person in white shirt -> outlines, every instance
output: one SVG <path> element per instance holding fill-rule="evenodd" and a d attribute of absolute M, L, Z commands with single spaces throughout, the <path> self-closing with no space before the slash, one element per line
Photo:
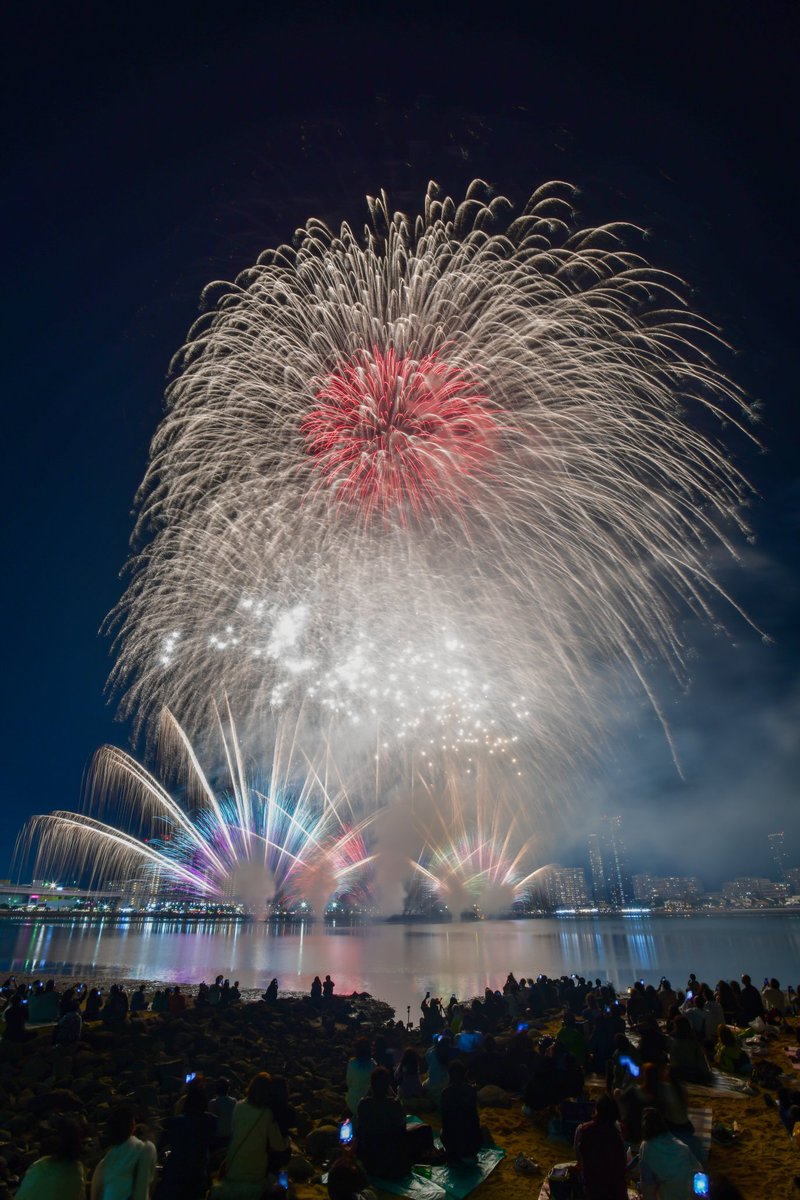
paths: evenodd
<path fill-rule="evenodd" d="M 134 1135 L 135 1122 L 133 1112 L 128 1105 L 120 1105 L 111 1111 L 106 1128 L 106 1139 L 111 1146 L 93 1174 L 91 1188 L 91 1200 L 148 1200 L 155 1177 L 157 1155 L 155 1145 L 149 1141 L 143 1141 Z"/>
<path fill-rule="evenodd" d="M 665 1120 L 655 1108 L 649 1108 L 644 1111 L 642 1122 L 642 1138 L 639 1161 L 642 1189 L 644 1200 L 692 1200 L 694 1173 L 702 1172 L 702 1167 L 686 1144 L 668 1132 Z"/>
<path fill-rule="evenodd" d="M 762 988 L 761 994 L 765 1009 L 769 1012 L 773 1010 L 777 1011 L 781 1016 L 785 1016 L 786 1002 L 786 998 L 777 979 L 774 978 L 769 980 L 769 985 Z"/>

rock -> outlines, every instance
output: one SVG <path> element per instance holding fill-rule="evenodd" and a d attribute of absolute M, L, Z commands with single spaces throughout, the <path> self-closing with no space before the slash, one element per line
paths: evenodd
<path fill-rule="evenodd" d="M 477 1098 L 479 1105 L 487 1107 L 510 1107 L 512 1103 L 512 1098 L 508 1092 L 501 1088 L 495 1085 L 486 1085 L 477 1091 Z"/>
<path fill-rule="evenodd" d="M 287 1168 L 289 1177 L 295 1181 L 304 1181 L 309 1179 L 316 1173 L 316 1169 L 307 1159 L 300 1155 L 293 1154 Z"/>
<path fill-rule="evenodd" d="M 30 1112 L 39 1116 L 51 1112 L 69 1112 L 82 1111 L 85 1107 L 82 1099 L 72 1091 L 61 1089 L 55 1089 L 34 1097 L 28 1107 Z"/>
<path fill-rule="evenodd" d="M 305 1151 L 311 1158 L 320 1159 L 324 1158 L 329 1152 L 337 1147 L 339 1143 L 339 1128 L 335 1125 L 321 1125 L 309 1133 L 305 1139 Z"/>

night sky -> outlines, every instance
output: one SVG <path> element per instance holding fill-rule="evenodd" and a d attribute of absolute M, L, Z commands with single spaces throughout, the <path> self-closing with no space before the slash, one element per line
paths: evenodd
<path fill-rule="evenodd" d="M 743 569 L 722 568 L 722 578 L 771 642 L 732 617 L 724 634 L 689 625 L 685 634 L 695 653 L 689 694 L 665 677 L 659 685 L 684 769 L 680 779 L 652 713 L 632 700 L 576 799 L 590 822 L 601 808 L 624 812 L 637 867 L 697 873 L 708 880 L 768 870 L 766 833 L 784 828 L 793 864 L 800 863 L 798 628 L 797 210 L 798 26 L 795 4 L 483 6 L 473 22 L 467 6 L 215 5 L 168 3 L 161 9 L 101 4 L 15 5 L 4 29 L 4 350 L 2 631 L 4 636 L 3 739 L 0 875 L 8 875 L 14 839 L 29 814 L 79 805 L 82 776 L 94 750 L 106 740 L 128 746 L 130 734 L 104 693 L 111 647 L 98 628 L 121 594 L 133 500 L 160 415 L 168 364 L 197 314 L 200 290 L 210 279 L 229 279 L 312 215 L 364 224 L 364 194 L 387 187 L 395 207 L 415 210 L 431 177 L 456 196 L 477 175 L 519 202 L 549 177 L 579 184 L 580 221 L 627 220 L 648 229 L 647 255 L 693 283 L 696 307 L 719 324 L 735 352 L 722 365 L 763 406 L 762 455 L 734 437 L 731 449 L 759 492 L 751 514 L 756 543 L 743 546 Z M 574 842 L 556 841 L 554 856 L 578 862 L 584 830 Z"/>

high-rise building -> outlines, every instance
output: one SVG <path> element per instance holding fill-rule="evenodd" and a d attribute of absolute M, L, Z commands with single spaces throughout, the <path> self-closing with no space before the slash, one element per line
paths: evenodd
<path fill-rule="evenodd" d="M 600 905 L 607 901 L 599 834 L 593 833 L 588 836 L 589 859 L 592 882 L 592 891 L 594 903 Z"/>
<path fill-rule="evenodd" d="M 544 880 L 544 890 L 548 907 L 555 909 L 577 909 L 586 908 L 589 904 L 584 868 L 569 868 L 554 865 L 547 868 Z"/>
<path fill-rule="evenodd" d="M 613 908 L 622 908 L 632 898 L 632 888 L 628 879 L 622 835 L 622 818 L 618 815 L 603 815 L 599 832 L 588 835 L 589 854 L 594 901 L 599 905 L 608 905 Z"/>
<path fill-rule="evenodd" d="M 603 871 L 606 892 L 609 903 L 615 908 L 622 908 L 628 899 L 630 891 L 628 883 L 622 834 L 622 819 L 620 815 L 613 816 L 603 815 L 601 827 L 601 848 Z"/>
<path fill-rule="evenodd" d="M 786 873 L 786 880 L 792 895 L 800 895 L 800 868 L 790 868 Z"/>
<path fill-rule="evenodd" d="M 785 847 L 783 832 L 777 832 L 768 835 L 768 840 L 772 857 L 777 874 L 777 878 L 779 882 L 786 882 L 786 875 L 788 863 Z"/>

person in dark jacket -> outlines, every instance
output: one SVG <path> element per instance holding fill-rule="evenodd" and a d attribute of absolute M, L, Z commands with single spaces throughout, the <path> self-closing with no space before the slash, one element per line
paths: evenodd
<path fill-rule="evenodd" d="M 616 1125 L 619 1114 L 613 1097 L 602 1095 L 598 1100 L 594 1117 L 590 1122 L 580 1125 L 575 1134 L 574 1149 L 581 1172 L 586 1200 L 627 1200 L 627 1166 L 625 1145 Z"/>
<path fill-rule="evenodd" d="M 745 1026 L 757 1018 L 764 1016 L 764 1007 L 761 995 L 756 988 L 752 985 L 750 976 L 743 974 L 741 978 L 742 986 L 739 1002 L 739 1008 L 738 1021 L 741 1026 Z"/>
<path fill-rule="evenodd" d="M 399 1101 L 389 1095 L 392 1081 L 390 1073 L 385 1067 L 376 1067 L 371 1073 L 370 1092 L 360 1102 L 357 1109 L 358 1155 L 369 1175 L 389 1180 L 401 1179 L 407 1175 L 411 1166 L 411 1157 L 406 1132 L 405 1113 Z"/>
<path fill-rule="evenodd" d="M 455 1164 L 474 1159 L 481 1147 L 483 1139 L 478 1112 L 476 1089 L 466 1082 L 466 1070 L 463 1063 L 456 1059 L 449 1064 L 449 1084 L 443 1091 L 441 1097 L 441 1112 L 442 1116 L 441 1139 L 450 1163 Z"/>

